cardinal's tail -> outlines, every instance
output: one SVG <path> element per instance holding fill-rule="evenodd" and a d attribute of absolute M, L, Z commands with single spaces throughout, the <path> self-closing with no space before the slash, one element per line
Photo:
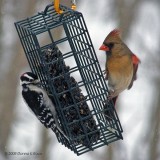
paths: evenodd
<path fill-rule="evenodd" d="M 104 107 L 104 114 L 107 121 L 112 121 L 110 120 L 114 119 L 114 110 L 112 106 L 111 107 L 112 103 L 114 106 L 114 108 L 118 97 L 118 96 L 115 97 L 111 99 L 112 100 L 107 101 Z"/>

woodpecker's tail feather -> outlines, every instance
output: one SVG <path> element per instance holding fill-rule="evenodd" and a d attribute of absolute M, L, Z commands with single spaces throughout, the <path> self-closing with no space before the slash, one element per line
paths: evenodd
<path fill-rule="evenodd" d="M 50 129 L 54 130 L 52 131 L 57 135 L 61 134 L 62 135 L 69 141 L 68 137 L 66 135 L 59 127 L 55 126 L 54 126 Z"/>

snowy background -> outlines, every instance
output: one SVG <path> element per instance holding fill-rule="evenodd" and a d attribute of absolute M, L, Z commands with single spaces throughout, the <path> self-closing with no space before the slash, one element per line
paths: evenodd
<path fill-rule="evenodd" d="M 113 143 L 108 146 L 104 146 L 92 152 L 87 153 L 78 157 L 68 149 L 58 143 L 52 131 L 46 130 L 34 116 L 26 106 L 23 101 L 21 95 L 21 89 L 19 85 L 19 75 L 25 71 L 30 70 L 27 62 L 16 31 L 14 25 L 15 22 L 33 15 L 39 11 L 43 10 L 47 4 L 52 2 L 48 0 L 0 0 L 0 6 L 1 10 L 0 17 L 0 100 L 0 160 L 23 160 L 27 159 L 40 160 L 68 160 L 124 160 L 160 160 L 160 71 L 160 0 L 155 0 L 151 1 L 147 0 L 121 0 L 117 1 L 105 0 L 98 1 L 92 0 L 77 0 L 77 10 L 83 13 L 92 41 L 103 71 L 105 63 L 105 55 L 99 48 L 108 33 L 115 28 L 120 28 L 122 31 L 122 36 L 125 42 L 132 51 L 142 60 L 138 71 L 138 77 L 131 90 L 127 90 L 123 92 L 117 102 L 116 108 L 124 131 L 123 134 L 124 139 Z M 20 155 L 20 153 L 27 153 L 30 152 L 43 153 L 36 156 Z M 17 152 L 19 155 L 15 156 L 8 156 L 4 154 L 6 152 Z"/>

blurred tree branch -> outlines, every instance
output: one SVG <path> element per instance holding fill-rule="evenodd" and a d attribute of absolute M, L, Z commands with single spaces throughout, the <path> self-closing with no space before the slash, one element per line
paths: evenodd
<path fill-rule="evenodd" d="M 48 149 L 47 151 L 49 142 L 48 139 L 48 130 L 47 129 L 43 127 L 42 130 L 41 144 L 40 153 L 42 153 L 42 154 L 40 158 L 40 160 L 47 160 L 48 158 L 48 154 L 47 153 Z"/>
<path fill-rule="evenodd" d="M 2 20 L 2 16 L 3 18 L 2 13 L 2 9 L 3 3 L 2 5 L 2 0 L 0 0 L 0 49 L 1 47 L 0 52 L 0 57 L 1 59 L 2 51 L 2 39 L 1 41 L 2 33 L 2 23 L 3 25 Z"/>
<path fill-rule="evenodd" d="M 119 22 L 119 28 L 123 29 L 123 35 L 122 35 L 124 39 L 126 39 L 131 28 L 133 24 L 134 21 L 135 23 L 135 18 L 137 13 L 137 9 L 142 0 L 135 0 L 131 1 L 121 0 L 117 0 L 119 1 L 115 1 L 115 8 L 117 8 L 117 14 Z"/>
<path fill-rule="evenodd" d="M 22 53 L 22 48 L 20 44 L 18 39 L 12 42 L 14 43 L 11 45 L 15 46 L 12 48 L 12 52 L 14 56 L 11 58 L 10 67 L 11 68 L 6 68 L 6 72 L 5 76 L 1 79 L 0 84 L 0 91 L 1 89 L 0 95 L 1 103 L 0 122 L 0 138 L 1 136 L 0 143 L 0 149 L 2 152 L 3 153 L 5 152 L 5 148 L 8 141 L 8 138 L 10 134 L 12 124 L 14 120 L 14 111 L 14 106 L 16 98 L 16 95 L 17 85 L 19 82 L 19 74 L 22 69 L 26 64 L 26 61 L 23 54 Z M 27 12 L 33 12 L 34 10 L 35 2 L 31 0 L 28 0 L 28 3 L 31 4 L 27 6 L 30 8 L 24 8 L 26 9 L 26 13 L 24 9 L 23 11 L 24 15 L 23 15 L 24 17 Z M 17 13 L 17 8 L 16 10 L 15 8 L 14 13 L 9 13 L 16 17 Z M 1 8 L 3 7 L 5 6 L 1 6 Z M 14 1 L 15 3 L 17 2 L 15 1 Z"/>
<path fill-rule="evenodd" d="M 160 138 L 159 134 L 160 128 L 160 79 L 158 80 L 157 80 L 155 84 L 156 84 L 157 87 L 159 87 L 159 89 L 157 89 L 157 94 L 156 92 L 157 97 L 156 95 L 155 100 L 153 104 L 154 106 L 155 104 L 155 110 L 151 112 L 153 112 L 151 119 L 151 122 L 149 127 L 150 129 L 150 133 L 152 133 L 153 130 L 153 134 L 151 134 L 150 135 L 150 142 L 149 146 L 150 150 L 149 155 L 149 160 L 151 159 L 153 160 L 157 160 L 159 159 L 158 154 L 158 145 Z"/>
<path fill-rule="evenodd" d="M 113 145 L 109 145 L 111 146 L 108 146 L 108 154 L 107 159 L 112 160 L 113 160 L 113 152 L 114 154 L 113 149 L 114 149 Z"/>

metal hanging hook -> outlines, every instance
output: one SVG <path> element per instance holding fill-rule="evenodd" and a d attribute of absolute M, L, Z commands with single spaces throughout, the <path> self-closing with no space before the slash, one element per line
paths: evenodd
<path fill-rule="evenodd" d="M 71 4 L 72 3 L 71 9 L 75 10 L 76 8 L 76 0 L 71 0 Z"/>
<path fill-rule="evenodd" d="M 60 4 L 59 0 L 54 0 L 54 7 L 56 12 L 60 14 L 63 13 L 63 9 L 62 11 L 59 6 Z M 76 8 L 76 4 L 75 0 L 71 0 L 72 6 L 71 4 L 71 9 L 75 10 Z"/>
<path fill-rule="evenodd" d="M 54 7 L 56 12 L 60 14 L 64 12 L 59 8 L 59 3 L 60 5 L 59 0 L 54 0 Z"/>

